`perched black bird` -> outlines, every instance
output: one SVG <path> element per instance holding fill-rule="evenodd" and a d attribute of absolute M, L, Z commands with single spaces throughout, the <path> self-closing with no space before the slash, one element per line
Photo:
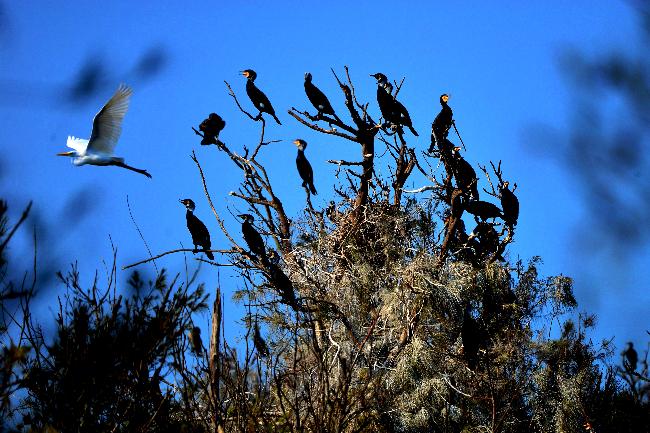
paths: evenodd
<path fill-rule="evenodd" d="M 468 366 L 471 370 L 475 370 L 478 362 L 478 356 L 479 350 L 483 342 L 483 337 L 479 323 L 472 315 L 472 307 L 469 302 L 464 309 L 463 321 L 461 329 L 461 336 L 463 344 L 463 352 L 464 358 Z"/>
<path fill-rule="evenodd" d="M 313 176 L 313 170 L 311 166 L 304 153 L 307 146 L 307 142 L 301 139 L 296 139 L 293 143 L 298 147 L 298 151 L 296 161 L 296 163 L 299 174 L 303 181 L 302 186 L 306 188 L 308 187 L 312 194 L 317 195 L 317 192 L 314 185 Z"/>
<path fill-rule="evenodd" d="M 262 337 L 257 320 L 256 320 L 254 324 L 253 341 L 255 347 L 259 355 L 260 356 L 265 358 L 269 356 L 269 351 L 268 346 L 265 341 Z"/>
<path fill-rule="evenodd" d="M 295 311 L 299 311 L 301 307 L 296 297 L 293 285 L 290 279 L 282 270 L 278 265 L 270 262 L 267 262 L 267 277 L 269 284 L 273 286 L 280 296 L 281 302 L 292 307 Z"/>
<path fill-rule="evenodd" d="M 628 342 L 626 349 L 622 352 L 623 358 L 624 356 L 623 363 L 624 366 L 627 371 L 636 371 L 638 359 L 638 355 L 636 351 L 633 346 L 633 342 Z"/>
<path fill-rule="evenodd" d="M 380 110 L 385 121 L 395 124 L 399 124 L 396 120 L 397 115 L 395 112 L 394 100 L 387 90 L 387 86 L 389 85 L 387 77 L 381 73 L 377 73 L 369 75 L 377 80 L 377 100 Z"/>
<path fill-rule="evenodd" d="M 203 132 L 204 136 L 201 142 L 201 145 L 218 144 L 218 139 L 220 132 L 226 127 L 226 123 L 219 115 L 215 113 L 211 113 L 207 119 L 203 120 L 199 126 L 199 130 Z"/>
<path fill-rule="evenodd" d="M 484 221 L 480 221 L 468 238 L 469 242 L 475 239 L 478 239 L 478 244 L 474 245 L 477 257 L 483 259 L 487 258 L 498 251 L 500 241 L 499 236 L 492 224 Z M 504 260 L 500 255 L 495 258 L 500 260 Z"/>
<path fill-rule="evenodd" d="M 195 326 L 188 332 L 188 336 L 190 344 L 192 350 L 197 356 L 201 354 L 203 350 L 203 346 L 201 336 L 201 331 L 200 327 Z"/>
<path fill-rule="evenodd" d="M 312 104 L 318 111 L 318 115 L 320 116 L 323 114 L 328 114 L 336 117 L 334 110 L 325 94 L 312 83 L 312 77 L 311 73 L 307 72 L 305 76 L 304 86 L 306 94 L 309 100 Z"/>
<path fill-rule="evenodd" d="M 453 152 L 453 174 L 456 179 L 456 185 L 465 192 L 469 192 L 473 199 L 478 200 L 479 196 L 477 184 L 478 180 L 476 173 L 472 166 L 461 156 L 459 152 L 460 148 L 456 147 Z"/>
<path fill-rule="evenodd" d="M 407 126 L 413 134 L 413 135 L 418 136 L 418 134 L 412 125 L 412 121 L 408 112 L 404 105 L 395 98 L 392 94 L 393 86 L 388 82 L 384 87 L 386 91 L 393 99 L 393 103 L 392 112 L 393 120 L 399 125 Z"/>
<path fill-rule="evenodd" d="M 248 69 L 241 72 L 247 78 L 246 91 L 253 104 L 260 112 L 256 119 L 261 118 L 263 111 L 269 114 L 274 118 L 277 123 L 281 125 L 281 123 L 277 117 L 273 108 L 268 98 L 262 91 L 258 89 L 254 82 L 257 76 L 256 72 L 250 69 Z"/>
<path fill-rule="evenodd" d="M 265 245 L 262 237 L 253 225 L 254 217 L 249 214 L 242 214 L 238 216 L 243 219 L 242 228 L 242 232 L 244 239 L 252 253 L 264 260 L 266 259 L 266 254 Z"/>
<path fill-rule="evenodd" d="M 502 213 L 500 209 L 495 205 L 489 202 L 478 200 L 473 200 L 465 203 L 464 206 L 465 211 L 474 215 L 484 221 L 487 219 L 501 217 Z"/>
<path fill-rule="evenodd" d="M 506 224 L 511 228 L 517 224 L 519 213 L 519 202 L 513 191 L 508 189 L 509 184 L 506 180 L 500 188 L 500 197 L 501 203 L 503 210 L 503 219 Z"/>
<path fill-rule="evenodd" d="M 453 110 L 448 106 L 449 95 L 443 93 L 440 97 L 441 110 L 436 117 L 432 125 L 432 132 L 434 137 L 434 141 L 439 144 L 442 140 L 446 138 L 453 123 Z M 433 143 L 428 152 L 432 152 Z"/>
<path fill-rule="evenodd" d="M 195 209 L 195 203 L 190 199 L 180 199 L 179 201 L 187 208 L 186 215 L 187 227 L 191 234 L 194 247 L 194 254 L 198 251 L 197 247 L 201 247 L 204 251 L 206 255 L 210 260 L 214 260 L 213 253 L 209 251 L 211 247 L 211 243 L 209 231 L 203 223 L 192 213 Z"/>

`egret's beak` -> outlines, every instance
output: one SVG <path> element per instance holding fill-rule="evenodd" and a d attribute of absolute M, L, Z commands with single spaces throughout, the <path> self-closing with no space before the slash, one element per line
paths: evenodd
<path fill-rule="evenodd" d="M 74 155 L 74 151 L 69 151 L 67 152 L 58 153 L 55 155 L 60 156 L 72 156 Z"/>

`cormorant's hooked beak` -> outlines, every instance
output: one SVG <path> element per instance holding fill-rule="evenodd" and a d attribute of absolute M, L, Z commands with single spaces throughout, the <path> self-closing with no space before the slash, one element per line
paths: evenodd
<path fill-rule="evenodd" d="M 240 71 L 241 74 L 247 78 L 248 78 L 250 74 L 248 73 L 250 72 L 244 71 Z"/>
<path fill-rule="evenodd" d="M 75 151 L 70 151 L 66 152 L 58 153 L 55 155 L 60 156 L 74 156 Z"/>
<path fill-rule="evenodd" d="M 300 142 L 298 140 L 294 140 L 293 143 L 294 145 L 299 146 L 300 146 Z"/>

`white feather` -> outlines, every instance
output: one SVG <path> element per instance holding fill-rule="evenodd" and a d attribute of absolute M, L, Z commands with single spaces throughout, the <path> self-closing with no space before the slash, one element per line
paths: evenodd
<path fill-rule="evenodd" d="M 78 138 L 73 136 L 68 136 L 67 142 L 67 146 L 75 150 L 77 154 L 81 155 L 85 154 L 89 141 L 85 139 Z"/>
<path fill-rule="evenodd" d="M 112 155 L 115 146 L 121 134 L 122 130 L 121 124 L 128 109 L 129 99 L 132 94 L 132 89 L 127 86 L 122 84 L 111 98 L 95 116 L 93 122 L 93 127 L 90 139 L 87 148 L 87 152 L 100 153 L 107 155 Z"/>

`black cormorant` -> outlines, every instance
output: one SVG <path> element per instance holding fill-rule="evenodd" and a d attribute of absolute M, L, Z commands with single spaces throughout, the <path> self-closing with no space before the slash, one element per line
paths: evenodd
<path fill-rule="evenodd" d="M 197 356 L 202 354 L 203 346 L 201 336 L 201 331 L 200 327 L 194 326 L 188 333 L 189 341 L 192 350 Z"/>
<path fill-rule="evenodd" d="M 369 75 L 377 79 L 377 100 L 382 116 L 386 122 L 397 124 L 395 119 L 396 115 L 394 111 L 395 109 L 394 100 L 385 87 L 389 84 L 387 77 L 381 73 L 377 73 Z"/>
<path fill-rule="evenodd" d="M 460 148 L 456 147 L 453 152 L 453 174 L 456 179 L 457 186 L 465 192 L 469 192 L 472 197 L 476 200 L 480 199 L 477 186 L 478 179 L 475 171 L 471 165 L 460 155 Z"/>
<path fill-rule="evenodd" d="M 311 73 L 307 72 L 305 76 L 304 86 L 306 94 L 309 100 L 312 104 L 318 111 L 318 115 L 321 116 L 323 114 L 328 114 L 336 117 L 334 110 L 325 94 L 312 83 L 312 77 Z"/>
<path fill-rule="evenodd" d="M 465 308 L 463 316 L 463 321 L 461 329 L 461 336 L 463 344 L 463 352 L 464 358 L 468 366 L 471 370 L 475 370 L 478 362 L 478 354 L 482 343 L 483 336 L 478 321 L 472 316 L 472 307 L 470 303 L 468 303 Z"/>
<path fill-rule="evenodd" d="M 636 351 L 633 346 L 633 342 L 628 342 L 626 349 L 622 352 L 623 358 L 624 356 L 623 363 L 624 366 L 627 371 L 636 371 L 638 359 L 638 355 Z"/>
<path fill-rule="evenodd" d="M 269 356 L 269 351 L 268 347 L 266 343 L 262 337 L 257 320 L 256 320 L 254 324 L 253 337 L 253 342 L 255 347 L 257 351 L 260 356 L 265 358 Z"/>
<path fill-rule="evenodd" d="M 219 115 L 215 113 L 211 113 L 199 126 L 199 130 L 203 132 L 204 136 L 201 142 L 201 145 L 215 144 L 216 146 L 218 143 L 218 139 L 220 132 L 225 128 L 226 123 Z"/>
<path fill-rule="evenodd" d="M 248 69 L 241 72 L 247 78 L 246 91 L 253 104 L 260 112 L 256 119 L 261 118 L 263 111 L 269 114 L 274 118 L 277 123 L 281 125 L 280 121 L 277 117 L 273 108 L 268 98 L 262 91 L 258 89 L 254 82 L 257 76 L 256 72 L 250 69 Z"/>
<path fill-rule="evenodd" d="M 436 142 L 438 143 L 442 140 L 447 137 L 453 121 L 453 112 L 448 104 L 449 96 L 446 94 L 442 94 L 439 99 L 441 104 L 442 108 L 434 120 L 432 127 L 433 134 Z"/>
<path fill-rule="evenodd" d="M 254 217 L 249 214 L 242 214 L 238 216 L 243 219 L 242 230 L 243 237 L 249 248 L 252 254 L 266 260 L 266 254 L 265 245 L 262 237 L 253 225 Z"/>
<path fill-rule="evenodd" d="M 293 285 L 290 279 L 282 270 L 279 265 L 269 262 L 267 264 L 267 277 L 269 282 L 276 290 L 280 296 L 281 302 L 292 307 L 295 311 L 299 311 L 301 308 L 296 298 L 296 297 Z"/>
<path fill-rule="evenodd" d="M 403 125 L 408 127 L 413 134 L 413 135 L 418 136 L 418 134 L 412 125 L 412 121 L 408 112 L 404 105 L 395 98 L 392 94 L 393 86 L 388 82 L 384 87 L 386 91 L 393 99 L 393 104 L 392 111 L 393 121 L 399 125 Z"/>
<path fill-rule="evenodd" d="M 312 194 L 317 195 L 313 180 L 313 170 L 311 166 L 304 153 L 307 146 L 307 142 L 301 139 L 296 139 L 293 143 L 298 147 L 298 151 L 296 159 L 296 163 L 299 174 L 303 181 L 302 186 L 306 188 L 308 187 Z"/>
<path fill-rule="evenodd" d="M 475 246 L 477 255 L 480 258 L 486 258 L 498 251 L 500 241 L 499 236 L 492 224 L 484 221 L 480 221 L 469 236 L 468 240 L 478 239 L 479 243 Z M 496 259 L 503 260 L 503 258 L 499 255 Z"/>
<path fill-rule="evenodd" d="M 206 226 L 192 213 L 195 209 L 195 203 L 190 199 L 180 199 L 179 201 L 187 208 L 186 215 L 187 226 L 192 238 L 195 254 L 199 249 L 196 247 L 201 247 L 204 251 L 206 255 L 210 260 L 214 260 L 213 253 L 209 251 L 211 247 L 210 235 Z"/>
<path fill-rule="evenodd" d="M 503 212 L 495 205 L 489 202 L 478 200 L 473 200 L 465 203 L 464 206 L 465 211 L 480 218 L 483 221 L 487 219 L 501 217 Z"/>
<path fill-rule="evenodd" d="M 501 203 L 503 210 L 503 219 L 506 224 L 511 228 L 517 224 L 519 213 L 519 202 L 513 191 L 508 189 L 509 184 L 506 180 L 500 188 L 500 197 Z"/>

